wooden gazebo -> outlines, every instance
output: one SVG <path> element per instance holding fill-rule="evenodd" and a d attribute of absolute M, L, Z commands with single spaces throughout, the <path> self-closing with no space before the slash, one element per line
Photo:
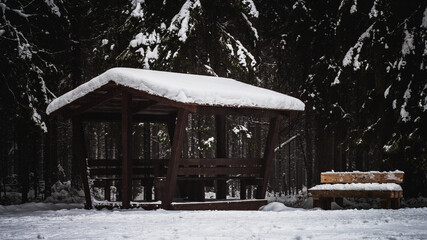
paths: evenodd
<path fill-rule="evenodd" d="M 93 177 L 95 186 L 107 188 L 106 195 L 108 194 L 111 181 L 115 179 L 121 181 L 121 208 L 129 208 L 135 205 L 132 200 L 132 180 L 140 179 L 147 188 L 154 186 L 157 202 L 140 206 L 149 208 L 182 209 L 256 209 L 267 203 L 265 197 L 275 146 L 277 142 L 280 122 L 283 116 L 288 116 L 292 111 L 304 111 L 304 104 L 298 99 L 276 92 L 242 83 L 232 79 L 206 76 L 125 68 L 113 68 L 84 84 L 54 100 L 47 108 L 47 114 L 58 115 L 72 119 L 74 155 L 78 160 L 86 198 L 86 207 L 91 208 L 95 206 L 89 179 Z M 263 157 L 258 159 L 227 158 L 226 147 L 226 131 L 225 124 L 227 115 L 241 115 L 265 117 L 271 119 Z M 121 160 L 98 160 L 87 159 L 82 126 L 82 121 L 121 121 L 122 141 Z M 217 159 L 182 159 L 182 150 L 189 113 L 214 115 L 216 124 Z M 134 122 L 151 122 L 167 124 L 171 141 L 171 151 L 170 158 L 166 160 L 147 159 L 143 160 L 132 159 L 132 136 L 131 129 Z M 189 202 L 184 203 L 174 202 L 174 197 L 178 182 L 215 183 L 218 201 L 208 202 Z M 250 185 L 257 185 L 256 200 L 226 201 L 226 180 L 233 178 L 240 180 L 241 186 Z M 195 192 L 201 188 L 194 188 Z M 245 198 L 243 192 L 241 198 Z"/>

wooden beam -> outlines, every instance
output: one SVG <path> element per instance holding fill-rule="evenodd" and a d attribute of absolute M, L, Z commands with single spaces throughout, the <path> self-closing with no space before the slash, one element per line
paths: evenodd
<path fill-rule="evenodd" d="M 264 165 L 262 169 L 261 176 L 263 179 L 263 184 L 257 187 L 257 198 L 260 199 L 264 199 L 265 197 L 266 192 L 271 169 L 274 155 L 274 149 L 277 143 L 279 130 L 280 126 L 280 122 L 282 117 L 281 115 L 277 115 L 276 117 L 271 118 L 270 122 L 268 135 L 267 137 L 267 141 L 264 154 Z"/>
<path fill-rule="evenodd" d="M 178 170 L 179 162 L 182 157 L 182 148 L 184 140 L 185 134 L 185 129 L 187 125 L 188 121 L 188 111 L 184 109 L 179 109 L 178 113 L 176 126 L 174 130 L 174 135 L 172 145 L 170 160 L 169 159 L 167 174 L 165 187 L 162 196 L 162 208 L 169 209 L 174 196 L 177 180 L 177 174 Z"/>
<path fill-rule="evenodd" d="M 83 127 L 82 122 L 79 118 L 73 118 L 72 121 L 72 133 L 73 131 L 72 140 L 73 154 L 74 162 L 79 164 L 79 169 L 81 182 L 82 182 L 85 195 L 86 202 L 85 207 L 87 209 L 92 209 L 93 207 L 91 191 L 89 185 L 89 181 L 87 173 L 88 168 L 86 160 L 87 156 L 87 153 L 85 145 L 84 135 L 84 131 Z"/>
<path fill-rule="evenodd" d="M 64 112 L 63 117 L 68 118 L 75 116 L 80 115 L 90 110 L 107 102 L 122 92 L 121 88 L 117 87 L 110 90 L 106 93 L 89 102 L 82 105 L 78 108 L 77 109 Z"/>
<path fill-rule="evenodd" d="M 226 116 L 224 115 L 215 115 L 216 133 L 217 140 L 216 143 L 216 154 L 217 158 L 225 158 L 227 157 L 226 146 Z M 216 194 L 216 198 L 219 199 L 226 199 L 227 189 L 225 180 L 217 180 Z"/>
<path fill-rule="evenodd" d="M 132 162 L 131 158 L 132 152 L 131 148 L 132 146 L 132 135 L 131 133 L 132 129 L 131 106 L 132 98 L 131 94 L 124 90 L 122 93 L 122 208 L 127 209 L 130 207 L 132 183 L 131 179 L 132 177 Z"/>
<path fill-rule="evenodd" d="M 254 174 L 259 174 L 261 169 L 261 167 L 182 167 L 178 169 L 178 175 L 218 175 L 218 177 L 221 177 L 225 175 Z"/>
<path fill-rule="evenodd" d="M 98 112 L 97 112 L 88 112 L 90 113 L 85 113 L 81 115 L 81 119 L 84 121 L 93 122 L 116 122 L 121 121 L 121 113 Z M 136 123 L 142 122 L 157 123 L 166 123 L 170 120 L 170 115 L 152 115 L 140 114 L 136 114 L 132 116 L 132 121 Z"/>
<path fill-rule="evenodd" d="M 158 102 L 151 100 L 146 101 L 140 102 L 136 104 L 132 107 L 132 113 L 134 114 L 138 113 L 138 112 L 148 108 L 152 106 L 153 106 L 158 103 Z"/>
<path fill-rule="evenodd" d="M 265 109 L 259 108 L 249 108 L 241 107 L 243 108 L 235 107 L 212 106 L 203 106 L 199 105 L 198 107 L 197 105 L 197 114 L 214 115 L 220 115 L 224 116 L 228 115 L 239 116 L 239 115 L 243 116 L 247 116 L 266 117 L 264 118 L 270 117 L 274 117 L 278 115 L 282 115 L 286 116 L 290 114 L 290 111 L 284 110 Z"/>

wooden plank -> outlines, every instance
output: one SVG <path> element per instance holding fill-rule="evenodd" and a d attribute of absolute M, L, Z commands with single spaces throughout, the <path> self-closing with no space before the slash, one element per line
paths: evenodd
<path fill-rule="evenodd" d="M 155 202 L 132 202 L 129 207 L 130 208 L 141 208 L 145 210 L 153 210 L 158 209 L 160 208 L 160 204 Z M 115 208 L 118 208 L 122 205 L 118 202 L 109 202 L 101 201 L 96 203 L 95 208 L 99 210 L 104 208 L 109 209 L 111 210 Z"/>
<path fill-rule="evenodd" d="M 121 160 L 119 159 L 88 159 L 89 166 L 92 167 L 114 166 L 120 167 L 121 165 Z M 132 162 L 134 167 L 143 166 L 148 166 L 163 165 L 168 163 L 168 159 L 132 159 Z"/>
<path fill-rule="evenodd" d="M 404 173 L 402 172 L 344 172 L 335 172 L 337 173 L 329 172 L 321 173 L 321 183 L 395 183 L 399 184 L 403 182 Z"/>
<path fill-rule="evenodd" d="M 250 200 L 238 200 L 220 201 L 198 202 L 191 202 L 185 203 L 187 202 L 181 203 L 177 202 L 172 204 L 171 207 L 172 210 L 257 210 L 261 207 L 268 204 L 267 200 L 252 199 Z"/>
<path fill-rule="evenodd" d="M 247 174 L 259 174 L 261 169 L 263 168 L 260 167 L 181 167 L 178 171 L 178 175 L 228 175 Z"/>
<path fill-rule="evenodd" d="M 261 165 L 263 161 L 262 162 L 262 158 L 205 158 L 201 159 L 181 159 L 180 162 L 181 165 L 228 165 L 226 166 L 233 165 L 247 165 L 245 166 L 253 165 Z"/>
<path fill-rule="evenodd" d="M 264 164 L 263 168 L 261 172 L 261 176 L 263 179 L 263 184 L 259 186 L 258 186 L 256 195 L 258 199 L 262 199 L 265 198 L 268 182 L 272 165 L 274 154 L 274 149 L 277 143 L 279 130 L 280 126 L 280 122 L 282 117 L 281 115 L 277 115 L 277 116 L 271 119 L 270 121 L 269 130 L 267 138 L 267 141 L 264 154 Z"/>
<path fill-rule="evenodd" d="M 215 115 L 216 133 L 217 140 L 216 143 L 216 157 L 219 158 L 225 158 L 227 157 L 226 144 L 226 116 L 224 115 Z M 226 181 L 224 180 L 219 180 L 217 181 L 216 192 L 216 199 L 226 199 L 227 191 Z"/>
<path fill-rule="evenodd" d="M 79 118 L 72 118 L 72 130 L 73 134 L 72 139 L 73 153 L 73 157 L 75 160 L 75 162 L 78 162 L 81 182 L 82 182 L 85 195 L 85 202 L 86 200 L 85 209 L 93 209 L 92 197 L 89 185 L 89 181 L 87 173 L 87 164 L 86 160 L 87 154 L 86 148 L 84 144 L 85 143 L 84 136 L 84 131 L 82 123 Z"/>
<path fill-rule="evenodd" d="M 314 198 L 324 197 L 337 198 L 345 198 L 349 197 L 360 198 L 398 198 L 395 196 L 399 196 L 399 191 L 377 191 L 361 190 L 355 191 L 357 190 L 309 190 L 310 195 Z"/>
<path fill-rule="evenodd" d="M 98 176 L 122 176 L 123 171 L 122 168 L 99 168 L 93 169 L 94 168 L 90 169 L 90 175 L 92 178 Z M 152 174 L 154 174 L 154 168 L 131 168 L 131 172 L 130 170 L 129 172 L 135 175 Z"/>
<path fill-rule="evenodd" d="M 94 187 L 104 187 L 106 182 L 108 181 L 110 182 L 115 181 L 119 181 L 122 179 L 120 178 L 96 178 L 98 179 L 94 179 L 93 184 L 94 182 Z M 142 184 L 152 184 L 154 181 L 155 177 L 143 178 L 139 178 L 134 176 L 132 179 L 132 180 L 136 180 L 141 181 Z"/>
<path fill-rule="evenodd" d="M 132 96 L 127 91 L 123 91 L 122 96 L 122 208 L 126 209 L 130 207 L 131 196 L 132 192 L 132 183 L 131 179 L 132 171 L 131 173 L 132 166 L 131 159 L 132 149 L 131 151 L 132 143 L 132 127 L 131 108 Z"/>
<path fill-rule="evenodd" d="M 246 185 L 257 185 L 262 184 L 262 179 L 257 177 L 243 176 L 227 176 L 219 177 L 221 176 L 209 177 L 204 176 L 198 177 L 178 176 L 178 181 L 199 181 L 206 182 L 208 183 L 219 179 L 222 180 L 244 180 Z"/>
<path fill-rule="evenodd" d="M 176 185 L 179 162 L 182 157 L 182 148 L 184 140 L 185 134 L 185 129 L 187 125 L 188 121 L 188 111 L 184 109 L 180 109 L 178 113 L 177 121 L 176 126 L 174 130 L 173 140 L 170 159 L 168 165 L 167 175 L 166 180 L 164 191 L 162 195 L 162 208 L 167 209 L 169 208 L 174 196 Z"/>

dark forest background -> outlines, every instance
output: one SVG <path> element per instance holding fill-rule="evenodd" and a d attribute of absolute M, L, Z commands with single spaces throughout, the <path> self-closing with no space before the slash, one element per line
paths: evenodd
<path fill-rule="evenodd" d="M 228 1 L 210 0 L 169 1 L 145 0 L 66 1 L 62 0 L 0 0 L 0 177 L 1 203 L 5 204 L 15 202 L 6 192 L 18 192 L 20 202 L 44 199 L 52 195 L 54 183 L 70 181 L 74 189 L 80 189 L 71 146 L 71 121 L 46 115 L 45 110 L 50 101 L 112 67 L 121 66 L 228 77 L 300 98 L 306 105 L 306 111 L 282 122 L 279 135 L 281 146 L 276 151 L 269 192 L 279 194 L 295 194 L 305 186 L 311 186 L 319 181 L 320 172 L 327 170 L 343 171 L 360 170 L 405 170 L 404 193 L 406 197 L 427 196 L 427 2 L 423 0 L 403 1 L 391 0 L 327 0 L 323 1 L 237 0 Z M 262 146 L 256 145 L 266 133 L 266 122 L 261 119 L 232 117 L 227 136 L 229 154 L 235 156 L 261 155 Z M 139 158 L 168 156 L 166 127 L 153 124 L 141 124 L 134 127 L 135 144 L 134 155 Z M 119 155 L 120 128 L 113 124 L 86 124 L 85 129 L 91 157 L 106 158 Z M 215 153 L 213 119 L 191 116 L 189 122 L 192 130 L 188 131 L 184 154 L 190 156 L 208 156 Z"/>

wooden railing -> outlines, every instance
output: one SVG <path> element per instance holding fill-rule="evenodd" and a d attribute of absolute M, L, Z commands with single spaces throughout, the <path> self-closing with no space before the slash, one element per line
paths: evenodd
<path fill-rule="evenodd" d="M 177 174 L 177 180 L 180 182 L 195 181 L 204 182 L 208 185 L 213 186 L 214 181 L 222 180 L 235 179 L 239 180 L 243 189 L 248 185 L 260 185 L 262 181 L 261 177 L 263 158 L 214 158 L 196 159 L 192 158 L 190 159 L 180 159 Z M 148 188 L 155 187 L 156 196 L 160 196 L 160 193 L 165 186 L 166 182 L 165 180 L 167 171 L 168 159 L 133 159 L 132 174 L 132 179 L 141 181 L 144 186 Z M 112 181 L 120 181 L 122 174 L 122 166 L 121 159 L 88 159 L 89 177 L 94 180 L 94 186 L 105 188 L 106 198 L 108 201 L 110 197 L 108 194 Z M 241 198 L 245 198 L 244 193 Z"/>
<path fill-rule="evenodd" d="M 258 177 L 261 172 L 261 168 L 262 158 L 247 158 L 249 159 L 241 158 L 208 158 L 206 159 L 181 159 L 180 164 L 178 171 L 178 175 L 202 175 L 206 176 L 217 175 L 231 175 L 235 176 L 240 175 L 240 176 L 247 175 L 253 176 L 257 175 Z"/>

